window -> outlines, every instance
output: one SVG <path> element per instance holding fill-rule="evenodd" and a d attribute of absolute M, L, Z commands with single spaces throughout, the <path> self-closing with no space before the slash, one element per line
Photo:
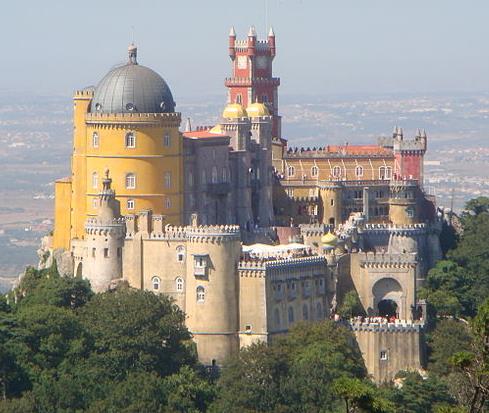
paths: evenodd
<path fill-rule="evenodd" d="M 117 257 L 122 257 L 122 249 L 123 248 L 119 247 L 117 249 Z"/>
<path fill-rule="evenodd" d="M 203 286 L 198 286 L 196 290 L 196 296 L 197 302 L 201 302 L 201 303 L 205 301 L 205 290 Z"/>
<path fill-rule="evenodd" d="M 99 146 L 99 136 L 97 132 L 93 132 L 92 139 L 92 147 L 94 148 L 98 148 Z"/>
<path fill-rule="evenodd" d="M 160 278 L 156 276 L 154 276 L 151 281 L 152 283 L 153 290 L 159 290 L 160 288 Z"/>
<path fill-rule="evenodd" d="M 316 306 L 316 311 L 317 319 L 321 319 L 323 318 L 322 307 L 321 303 L 318 302 Z"/>
<path fill-rule="evenodd" d="M 294 195 L 294 189 L 292 188 L 286 188 L 286 192 L 288 196 L 288 197 L 292 198 Z"/>
<path fill-rule="evenodd" d="M 353 190 L 354 199 L 363 199 L 363 190 L 355 190 L 354 192 Z"/>
<path fill-rule="evenodd" d="M 184 262 L 185 258 L 185 248 L 183 246 L 179 246 L 176 248 L 177 254 L 177 261 L 180 262 Z"/>
<path fill-rule="evenodd" d="M 331 199 L 330 201 L 330 205 L 333 206 L 334 206 L 334 199 Z"/>
<path fill-rule="evenodd" d="M 362 177 L 364 174 L 364 170 L 362 166 L 358 165 L 357 167 L 356 165 L 355 171 L 355 175 L 358 177 Z"/>
<path fill-rule="evenodd" d="M 171 138 L 169 133 L 165 133 L 164 136 L 163 142 L 165 147 L 170 147 L 171 145 Z"/>
<path fill-rule="evenodd" d="M 92 248 L 92 257 L 94 258 L 96 255 L 96 248 Z"/>
<path fill-rule="evenodd" d="M 414 208 L 412 207 L 408 207 L 406 210 L 407 216 L 410 218 L 414 218 L 415 214 Z"/>
<path fill-rule="evenodd" d="M 177 277 L 175 282 L 176 284 L 176 291 L 179 292 L 183 292 L 184 288 L 184 281 L 182 277 Z"/>
<path fill-rule="evenodd" d="M 207 183 L 206 171 L 207 170 L 203 169 L 201 175 L 201 184 L 203 185 Z"/>
<path fill-rule="evenodd" d="M 108 258 L 109 256 L 109 250 L 108 248 L 104 248 L 104 258 Z"/>
<path fill-rule="evenodd" d="M 293 177 L 295 174 L 295 167 L 293 166 L 289 166 L 288 169 L 288 177 Z"/>
<path fill-rule="evenodd" d="M 135 201 L 132 199 L 128 199 L 127 202 L 127 209 L 129 210 L 133 210 L 135 207 Z"/>
<path fill-rule="evenodd" d="M 125 183 L 126 189 L 135 189 L 136 187 L 136 177 L 134 173 L 127 173 L 125 179 Z"/>
<path fill-rule="evenodd" d="M 93 172 L 92 175 L 92 187 L 96 189 L 97 187 L 98 189 L 98 174 L 95 172 Z"/>
<path fill-rule="evenodd" d="M 388 360 L 388 355 L 387 351 L 383 350 L 384 351 L 380 351 L 380 360 Z"/>
<path fill-rule="evenodd" d="M 236 97 L 236 103 L 238 104 L 242 104 L 242 96 L 241 94 L 237 94 Z"/>
<path fill-rule="evenodd" d="M 164 175 L 164 185 L 167 189 L 171 188 L 172 182 L 171 183 L 172 179 L 171 172 L 167 171 Z"/>
<path fill-rule="evenodd" d="M 188 183 L 189 187 L 192 187 L 194 183 L 194 179 L 193 174 L 190 170 L 188 173 Z"/>
<path fill-rule="evenodd" d="M 125 144 L 126 148 L 135 148 L 136 146 L 136 140 L 134 132 L 127 132 L 125 136 Z"/>
<path fill-rule="evenodd" d="M 212 168 L 211 179 L 212 183 L 217 183 L 218 179 L 218 175 L 216 166 L 213 166 Z"/>
<path fill-rule="evenodd" d="M 307 304 L 304 304 L 303 307 L 303 320 L 308 320 L 309 318 L 309 312 Z"/>
<path fill-rule="evenodd" d="M 392 172 L 392 168 L 388 166 L 383 166 L 379 167 L 379 179 L 384 180 L 391 179 Z"/>
<path fill-rule="evenodd" d="M 98 206 L 98 200 L 97 198 L 93 198 L 92 202 L 92 206 L 93 208 L 97 208 Z"/>
<path fill-rule="evenodd" d="M 317 177 L 319 174 L 319 168 L 317 166 L 313 166 L 311 169 L 311 176 L 313 177 Z"/>
<path fill-rule="evenodd" d="M 165 200 L 165 207 L 166 209 L 170 209 L 172 206 L 171 198 L 170 197 L 166 197 Z"/>
<path fill-rule="evenodd" d="M 267 103 L 268 101 L 268 96 L 266 95 L 262 95 L 262 103 Z"/>
<path fill-rule="evenodd" d="M 294 312 L 293 307 L 289 307 L 288 310 L 288 319 L 289 323 L 293 323 L 294 321 Z"/>
<path fill-rule="evenodd" d="M 274 311 L 274 317 L 275 325 L 278 327 L 280 327 L 280 313 L 279 309 L 276 308 Z"/>
<path fill-rule="evenodd" d="M 223 168 L 222 169 L 222 182 L 226 182 L 228 181 L 227 176 L 227 168 L 225 167 Z"/>
<path fill-rule="evenodd" d="M 332 170 L 332 173 L 333 177 L 340 177 L 341 175 L 341 167 L 339 166 L 334 166 Z"/>

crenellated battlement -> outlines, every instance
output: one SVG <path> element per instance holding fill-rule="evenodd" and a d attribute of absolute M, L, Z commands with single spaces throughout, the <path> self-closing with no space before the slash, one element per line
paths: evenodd
<path fill-rule="evenodd" d="M 398 268 L 415 267 L 418 262 L 416 253 L 404 253 L 398 254 L 366 252 L 368 253 L 358 253 L 359 260 L 361 267 L 376 268 Z"/>
<path fill-rule="evenodd" d="M 268 269 L 274 268 L 290 268 L 297 267 L 314 264 L 323 264 L 326 262 L 326 258 L 322 256 L 306 256 L 304 257 L 291 258 L 277 259 L 272 259 L 262 258 L 245 260 L 245 259 L 240 260 L 238 266 L 238 270 L 243 270 L 264 271 Z"/>
<path fill-rule="evenodd" d="M 94 89 L 84 89 L 82 90 L 76 90 L 73 95 L 73 98 L 76 99 L 89 99 L 93 98 L 94 94 Z"/>
<path fill-rule="evenodd" d="M 158 126 L 162 125 L 172 127 L 179 127 L 181 120 L 181 113 L 177 112 L 173 112 L 171 113 L 120 113 L 116 114 L 108 113 L 87 113 L 85 116 L 85 120 L 87 124 L 108 125 L 133 124 L 142 124 L 150 126 Z"/>
<path fill-rule="evenodd" d="M 302 235 L 307 236 L 321 236 L 323 235 L 327 232 L 332 230 L 333 229 L 331 225 L 321 224 L 300 224 L 299 227 Z"/>
<path fill-rule="evenodd" d="M 397 320 L 393 323 L 389 322 L 370 322 L 352 321 L 346 322 L 347 326 L 353 331 L 362 331 L 384 333 L 392 332 L 392 333 L 415 332 L 422 332 L 425 324 L 421 321 L 401 320 Z"/>

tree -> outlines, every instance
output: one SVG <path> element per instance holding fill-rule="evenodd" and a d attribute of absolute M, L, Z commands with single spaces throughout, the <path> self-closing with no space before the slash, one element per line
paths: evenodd
<path fill-rule="evenodd" d="M 351 290 L 346 293 L 338 310 L 339 315 L 345 319 L 349 319 L 353 317 L 360 316 L 364 316 L 366 315 L 362 304 L 356 290 Z"/>

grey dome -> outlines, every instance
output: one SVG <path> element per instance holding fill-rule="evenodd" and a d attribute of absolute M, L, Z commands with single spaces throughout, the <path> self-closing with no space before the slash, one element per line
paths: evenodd
<path fill-rule="evenodd" d="M 175 103 L 171 92 L 168 86 L 162 77 L 150 68 L 137 64 L 136 57 L 136 48 L 133 46 L 129 46 L 129 62 L 125 65 L 114 68 L 100 81 L 95 90 L 91 105 L 90 112 L 95 113 L 163 113 L 174 112 L 175 108 Z"/>

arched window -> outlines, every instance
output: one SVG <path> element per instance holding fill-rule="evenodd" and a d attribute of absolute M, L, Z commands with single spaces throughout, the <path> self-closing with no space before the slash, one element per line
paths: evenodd
<path fill-rule="evenodd" d="M 92 187 L 96 189 L 97 187 L 98 189 L 98 174 L 95 172 L 93 172 L 92 175 Z"/>
<path fill-rule="evenodd" d="M 341 176 L 341 167 L 339 166 L 334 166 L 332 170 L 333 177 L 335 177 L 336 178 Z"/>
<path fill-rule="evenodd" d="M 242 96 L 241 94 L 237 94 L 236 97 L 236 103 L 238 104 L 242 104 Z"/>
<path fill-rule="evenodd" d="M 294 321 L 294 311 L 293 307 L 289 307 L 288 310 L 288 319 L 289 323 L 293 323 Z"/>
<path fill-rule="evenodd" d="M 216 166 L 213 166 L 212 169 L 211 179 L 212 183 L 217 183 L 218 179 L 218 175 L 217 168 Z"/>
<path fill-rule="evenodd" d="M 226 182 L 228 181 L 227 174 L 227 169 L 228 168 L 224 167 L 222 169 L 222 182 Z"/>
<path fill-rule="evenodd" d="M 177 277 L 175 281 L 176 285 L 176 291 L 179 292 L 183 292 L 184 288 L 184 281 L 182 277 Z"/>
<path fill-rule="evenodd" d="M 132 199 L 128 199 L 127 202 L 127 209 L 129 210 L 133 210 L 135 207 L 135 201 Z"/>
<path fill-rule="evenodd" d="M 355 175 L 358 177 L 362 177 L 364 173 L 364 171 L 363 166 L 359 165 L 357 165 L 355 169 Z"/>
<path fill-rule="evenodd" d="M 172 182 L 172 178 L 171 173 L 170 171 L 166 171 L 164 175 L 164 182 L 165 188 L 171 188 Z"/>
<path fill-rule="evenodd" d="M 311 169 L 311 176 L 313 177 L 317 177 L 319 174 L 319 168 L 317 166 L 313 166 Z"/>
<path fill-rule="evenodd" d="M 196 290 L 196 296 L 197 302 L 204 302 L 205 300 L 205 290 L 203 286 L 198 286 Z"/>
<path fill-rule="evenodd" d="M 177 261 L 180 262 L 184 262 L 185 260 L 185 249 L 183 246 L 179 246 L 176 248 L 177 256 Z"/>
<path fill-rule="evenodd" d="M 98 148 L 99 146 L 99 137 L 98 132 L 93 132 L 92 139 L 92 147 L 94 148 Z"/>
<path fill-rule="evenodd" d="M 392 175 L 392 168 L 389 166 L 388 165 L 385 169 L 385 179 L 391 179 Z"/>
<path fill-rule="evenodd" d="M 169 133 L 165 133 L 164 136 L 164 146 L 167 147 L 171 146 L 171 138 Z"/>
<path fill-rule="evenodd" d="M 289 166 L 287 172 L 288 177 L 293 177 L 295 174 L 295 170 L 294 166 Z"/>
<path fill-rule="evenodd" d="M 309 305 L 305 304 L 303 306 L 303 320 L 308 320 L 309 318 L 309 311 L 308 306 Z"/>
<path fill-rule="evenodd" d="M 280 312 L 278 308 L 277 307 L 274 311 L 274 317 L 275 325 L 278 327 L 280 327 Z"/>
<path fill-rule="evenodd" d="M 192 187 L 194 183 L 194 179 L 193 174 L 190 170 L 188 173 L 188 183 L 189 187 Z"/>
<path fill-rule="evenodd" d="M 152 284 L 153 290 L 159 290 L 160 288 L 160 278 L 156 276 L 154 276 L 151 281 L 152 281 Z"/>
<path fill-rule="evenodd" d="M 172 206 L 171 198 L 170 197 L 166 197 L 165 200 L 165 207 L 166 209 L 170 209 Z"/>
<path fill-rule="evenodd" d="M 208 182 L 207 181 L 206 171 L 204 168 L 201 173 L 201 184 L 204 185 Z"/>
<path fill-rule="evenodd" d="M 125 136 L 125 144 L 126 148 L 135 148 L 136 146 L 136 138 L 134 132 L 127 132 Z"/>
<path fill-rule="evenodd" d="M 318 320 L 322 319 L 323 317 L 322 306 L 320 302 L 318 302 L 316 306 L 316 316 Z"/>
<path fill-rule="evenodd" d="M 125 183 L 126 189 L 135 189 L 136 187 L 136 177 L 134 173 L 127 173 L 125 179 Z"/>

